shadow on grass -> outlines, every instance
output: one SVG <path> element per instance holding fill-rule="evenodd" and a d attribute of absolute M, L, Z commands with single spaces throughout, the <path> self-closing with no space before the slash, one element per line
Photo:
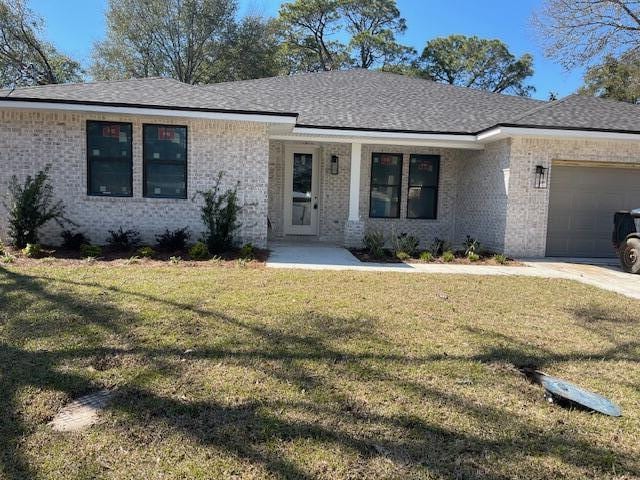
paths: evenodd
<path fill-rule="evenodd" d="M 123 354 L 142 356 L 157 371 L 166 369 L 167 359 L 178 358 L 185 352 L 180 348 L 157 347 L 138 340 L 130 328 L 142 320 L 134 313 L 94 297 L 83 298 L 63 288 L 54 292 L 48 287 L 55 282 L 131 296 L 158 305 L 191 312 L 199 318 L 218 321 L 237 329 L 238 341 L 231 346 L 197 348 L 189 357 L 202 360 L 232 359 L 236 364 L 259 368 L 270 377 L 310 390 L 325 387 L 328 380 L 304 367 L 307 361 L 323 364 L 343 375 L 359 375 L 366 381 L 375 380 L 418 396 L 422 402 L 447 405 L 450 409 L 498 428 L 506 415 L 501 409 L 471 401 L 457 392 L 427 387 L 394 374 L 394 365 L 421 365 L 456 358 L 440 356 L 411 357 L 374 351 L 352 354 L 330 345 L 339 338 L 368 338 L 376 319 L 353 322 L 348 319 L 309 314 L 310 332 L 291 333 L 191 305 L 93 282 L 69 281 L 25 275 L 0 268 L 0 321 L 10 343 L 0 343 L 0 410 L 3 419 L 0 428 L 0 457 L 4 474 L 11 479 L 31 478 L 38 475 L 22 453 L 21 440 L 30 434 L 30 426 L 23 420 L 14 393 L 25 386 L 64 392 L 71 398 L 102 387 L 58 367 L 70 361 L 86 361 Z M 577 435 L 541 432 L 529 423 L 526 414 L 509 418 L 517 433 L 509 437 L 472 435 L 409 415 L 380 415 L 363 404 L 356 404 L 336 388 L 328 402 L 258 400 L 231 406 L 212 401 L 184 401 L 160 395 L 132 384 L 123 384 L 109 407 L 151 429 L 156 422 L 186 435 L 203 445 L 210 445 L 263 468 L 277 477 L 310 479 L 313 475 L 267 446 L 274 440 L 287 441 L 303 439 L 325 442 L 367 459 L 382 456 L 400 468 L 419 469 L 436 476 L 497 479 L 506 478 L 487 463 L 487 454 L 506 459 L 523 455 L 540 456 L 552 450 L 566 463 L 602 474 L 611 472 L 611 464 L 602 459 L 615 459 L 617 475 L 640 475 L 633 461 L 623 458 L 610 447 L 590 444 Z M 456 357 L 466 361 L 556 362 L 580 359 L 581 353 L 562 355 L 534 348 L 504 336 L 498 339 L 510 346 L 491 349 L 479 356 Z M 86 345 L 49 350 L 27 348 L 26 341 L 58 334 L 65 325 L 86 336 Z M 312 413 L 323 422 L 311 422 L 272 413 L 279 411 L 289 413 Z M 617 359 L 624 355 L 624 345 L 601 352 L 600 359 Z M 102 346 L 104 338 L 118 338 L 124 346 Z M 39 298 L 36 311 L 22 317 L 34 297 Z M 243 343 L 242 337 L 247 334 L 258 340 L 259 347 Z M 392 438 L 375 432 L 390 428 L 400 432 Z M 638 361 L 632 352 L 638 343 L 627 345 L 628 358 Z M 53 318 L 39 319 L 38 312 L 57 312 Z M 345 429 L 338 424 L 346 421 L 358 428 Z M 484 330 L 470 330 L 469 334 L 488 335 Z M 377 340 L 381 351 L 385 340 Z M 494 341 L 500 334 L 491 333 Z"/>

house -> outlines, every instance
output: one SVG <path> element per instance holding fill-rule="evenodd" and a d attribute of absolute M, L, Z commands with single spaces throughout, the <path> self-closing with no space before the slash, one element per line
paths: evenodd
<path fill-rule="evenodd" d="M 220 171 L 226 186 L 238 184 L 239 200 L 244 203 L 238 240 L 265 247 L 269 239 L 317 240 L 358 246 L 367 228 L 415 234 L 426 245 L 438 236 L 458 244 L 469 234 L 488 248 L 514 256 L 611 256 L 610 235 L 613 211 L 640 207 L 640 106 L 575 95 L 551 102 L 497 94 L 381 72 L 350 70 L 197 86 L 161 78 L 32 87 L 0 91 L 0 193 L 4 194 L 11 175 L 23 178 L 51 163 L 50 177 L 57 196 L 65 202 L 68 216 L 96 243 L 101 243 L 109 230 L 121 227 L 138 229 L 148 242 L 166 228 L 190 227 L 197 235 L 202 229 L 197 192 L 210 188 Z M 42 241 L 59 243 L 59 226 L 47 225 Z M 7 237 L 6 214 L 0 216 L 0 237 Z"/>

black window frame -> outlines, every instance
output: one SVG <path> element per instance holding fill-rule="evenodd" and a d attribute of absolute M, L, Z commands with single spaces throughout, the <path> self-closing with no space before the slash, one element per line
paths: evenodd
<path fill-rule="evenodd" d="M 87 196 L 104 197 L 114 197 L 129 198 L 133 197 L 133 124 L 130 122 L 125 122 L 98 120 L 87 120 L 85 126 L 86 155 L 87 165 Z M 125 125 L 130 127 L 129 144 L 129 150 L 130 154 L 129 161 L 129 194 L 116 194 L 112 193 L 108 194 L 103 194 L 93 193 L 91 189 L 92 177 L 92 157 L 90 154 L 89 143 L 89 124 L 114 125 Z M 114 159 L 115 160 L 121 161 L 121 159 Z M 109 160 L 109 158 L 104 159 Z"/>
<path fill-rule="evenodd" d="M 438 206 L 439 192 L 440 172 L 441 156 L 433 154 L 411 154 L 409 161 L 407 194 L 406 219 L 435 220 L 438 218 Z M 428 157 L 436 160 L 436 178 L 435 185 L 426 186 L 420 185 L 412 185 L 411 180 L 411 168 L 412 164 L 411 160 L 418 157 Z M 434 202 L 433 217 L 429 216 L 410 216 L 409 213 L 410 191 L 413 189 L 421 189 L 419 190 L 428 189 L 434 191 Z"/>
<path fill-rule="evenodd" d="M 143 180 L 143 198 L 160 199 L 169 199 L 184 200 L 188 199 L 188 129 L 187 125 L 168 124 L 146 123 L 142 123 L 142 140 Z M 145 129 L 147 126 L 154 127 L 185 128 L 185 151 L 184 168 L 185 188 L 185 192 L 184 196 L 149 195 L 147 189 L 147 168 L 148 162 L 146 152 Z M 164 160 L 165 163 L 171 163 L 171 161 Z M 173 164 L 178 164 L 174 160 Z M 161 159 L 152 159 L 155 160 L 163 160 Z"/>
<path fill-rule="evenodd" d="M 404 155 L 401 153 L 373 152 L 371 155 L 370 172 L 369 207 L 369 218 L 388 219 L 399 219 L 401 215 L 402 184 L 404 160 Z M 373 173 L 373 161 L 376 156 L 381 156 L 383 155 L 389 155 L 399 157 L 400 162 L 399 169 L 400 174 L 397 184 L 374 184 L 373 181 L 374 176 Z M 378 216 L 372 214 L 372 195 L 374 187 L 395 187 L 399 190 L 397 196 L 398 212 L 396 216 Z"/>

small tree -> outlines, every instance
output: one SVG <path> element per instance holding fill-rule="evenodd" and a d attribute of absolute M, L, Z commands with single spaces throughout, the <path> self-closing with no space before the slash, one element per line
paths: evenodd
<path fill-rule="evenodd" d="M 64 218 L 64 206 L 62 201 L 53 202 L 53 187 L 47 181 L 50 166 L 48 164 L 44 170 L 39 171 L 35 177 L 27 176 L 24 184 L 20 184 L 15 174 L 10 180 L 8 191 L 8 201 L 3 203 L 9 214 L 9 234 L 15 246 L 23 249 L 28 243 L 33 244 L 38 243 L 38 230 L 52 219 L 62 226 L 69 221 Z"/>
<path fill-rule="evenodd" d="M 206 191 L 198 191 L 197 194 L 202 196 L 204 200 L 204 204 L 201 208 L 201 217 L 206 229 L 203 235 L 203 239 L 211 253 L 215 254 L 227 250 L 232 246 L 234 233 L 240 226 L 238 219 L 238 215 L 242 208 L 238 203 L 237 191 L 238 183 L 232 188 L 221 193 L 221 183 L 224 173 L 220 172 L 217 177 L 213 188 Z"/>

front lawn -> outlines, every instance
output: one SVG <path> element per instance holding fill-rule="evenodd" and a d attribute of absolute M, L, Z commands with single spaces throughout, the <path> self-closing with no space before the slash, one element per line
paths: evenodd
<path fill-rule="evenodd" d="M 237 478 L 630 478 L 640 476 L 640 303 L 578 283 L 533 278 L 390 274 L 386 273 L 284 271 L 221 266 L 67 264 L 51 261 L 0 266 L 0 479 L 49 478 L 54 479 L 107 478 L 118 479 Z M 513 366 L 529 364 L 609 396 L 622 406 L 624 416 L 616 419 L 544 403 L 541 387 L 528 383 Z M 55 433 L 47 423 L 72 398 L 107 387 L 117 392 L 98 424 L 80 433 Z"/>

